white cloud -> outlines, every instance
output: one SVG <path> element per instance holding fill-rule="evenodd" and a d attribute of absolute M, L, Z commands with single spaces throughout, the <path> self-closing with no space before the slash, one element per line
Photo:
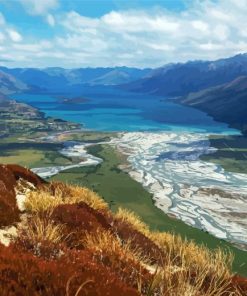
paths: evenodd
<path fill-rule="evenodd" d="M 1 42 L 5 40 L 5 36 L 1 31 L 0 33 L 0 42 Z"/>
<path fill-rule="evenodd" d="M 47 41 L 40 41 L 39 43 L 35 43 L 27 44 L 29 43 L 19 44 L 15 44 L 14 43 L 13 48 L 24 51 L 31 52 L 39 52 L 44 50 L 51 49 L 53 47 L 51 43 Z"/>
<path fill-rule="evenodd" d="M 165 44 L 146 44 L 146 46 L 156 50 L 167 51 L 171 51 L 175 49 L 174 46 L 169 45 Z"/>
<path fill-rule="evenodd" d="M 149 25 L 150 23 L 150 29 L 154 31 L 154 32 L 157 31 L 175 33 L 179 30 L 180 25 L 178 21 L 176 20 L 170 20 L 165 16 L 160 16 L 153 19 L 149 17 L 147 20 L 147 24 Z"/>
<path fill-rule="evenodd" d="M 112 11 L 98 18 L 84 16 L 75 11 L 56 13 L 56 19 L 50 11 L 58 6 L 58 0 L 20 0 L 28 12 L 34 15 L 41 15 L 50 26 L 54 27 L 55 37 L 47 41 L 41 41 L 35 36 L 25 36 L 21 30 L 23 37 L 12 26 L 8 25 L 0 12 L 0 22 L 4 24 L 1 28 L 1 33 L 12 41 L 6 47 L 6 55 L 12 53 L 13 57 L 18 56 L 20 61 L 29 61 L 28 65 L 39 66 L 49 65 L 70 67 L 89 66 L 109 66 L 122 65 L 142 67 L 151 66 L 155 67 L 170 62 L 182 62 L 190 59 L 207 59 L 211 60 L 247 51 L 247 0 L 220 0 L 194 1 L 184 12 L 175 12 L 159 9 L 142 10 Z M 8 33 L 10 29 L 18 34 L 12 34 Z"/>
<path fill-rule="evenodd" d="M 196 29 L 197 29 L 202 32 L 207 33 L 209 32 L 209 27 L 207 23 L 200 20 L 195 20 L 191 22 L 192 26 Z"/>
<path fill-rule="evenodd" d="M 83 16 L 74 11 L 72 11 L 63 16 L 62 15 L 61 21 L 62 25 L 71 31 L 77 31 L 75 32 L 83 31 L 87 28 L 90 29 L 98 27 L 98 26 L 100 22 L 98 19 L 91 18 Z"/>
<path fill-rule="evenodd" d="M 12 29 L 7 29 L 7 32 L 10 38 L 13 42 L 18 42 L 22 41 L 22 37 L 21 34 L 16 31 Z"/>
<path fill-rule="evenodd" d="M 9 46 L 13 45 L 22 41 L 23 39 L 22 35 L 16 30 L 15 30 L 13 26 L 9 25 L 6 21 L 4 16 L 0 11 L 0 43 L 1 59 L 1 63 L 5 60 L 12 60 L 6 57 L 9 53 Z M 15 59 L 13 58 L 15 53 L 14 52 L 12 59 Z"/>
<path fill-rule="evenodd" d="M 20 2 L 28 14 L 36 16 L 42 16 L 45 21 L 52 27 L 56 26 L 55 25 L 55 19 L 53 15 L 48 12 L 55 9 L 59 6 L 59 0 L 20 0 Z"/>
<path fill-rule="evenodd" d="M 52 27 L 56 26 L 55 25 L 55 17 L 54 19 L 53 15 L 49 14 L 46 16 L 47 23 Z"/>
<path fill-rule="evenodd" d="M 36 15 L 44 15 L 48 13 L 49 11 L 58 7 L 58 0 L 20 0 L 20 2 L 29 14 Z"/>
<path fill-rule="evenodd" d="M 210 43 L 200 44 L 199 47 L 200 49 L 208 51 L 217 50 L 219 50 L 223 48 L 224 47 L 220 44 L 216 44 L 209 42 Z"/>
<path fill-rule="evenodd" d="M 119 63 L 118 56 L 125 56 L 125 61 L 128 65 L 145 66 L 158 66 L 167 62 L 182 61 L 189 59 L 215 59 L 224 56 L 233 55 L 241 52 L 239 45 L 241 41 L 244 45 L 247 41 L 247 34 L 244 28 L 247 27 L 247 6 L 240 1 L 237 6 L 233 0 L 226 1 L 219 0 L 218 3 L 211 1 L 195 1 L 193 5 L 186 11 L 181 13 L 172 13 L 165 10 L 137 11 L 138 10 L 120 11 L 112 11 L 99 18 L 91 18 L 83 16 L 74 11 L 68 13 L 59 20 L 66 30 L 67 34 L 58 38 L 60 46 L 77 50 L 81 49 L 82 52 L 91 52 L 92 60 L 87 63 L 93 63 L 102 57 L 101 65 L 115 65 Z M 141 54 L 132 54 L 139 52 Z"/>

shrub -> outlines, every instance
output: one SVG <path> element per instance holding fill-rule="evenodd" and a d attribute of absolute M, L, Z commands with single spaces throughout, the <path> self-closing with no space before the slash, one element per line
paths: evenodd
<path fill-rule="evenodd" d="M 61 248 L 61 243 L 65 240 L 64 229 L 64 225 L 59 224 L 55 225 L 50 218 L 44 217 L 35 216 L 28 219 L 28 221 L 23 225 L 19 226 L 18 232 L 19 232 L 18 242 L 20 246 L 22 246 L 29 250 L 31 250 L 36 256 L 55 257 L 58 255 Z"/>
<path fill-rule="evenodd" d="M 56 260 L 47 260 L 36 257 L 29 253 L 18 249 L 13 245 L 7 248 L 0 244 L 0 290 L 2 296 L 12 295 L 39 296 L 50 296 L 54 295 L 59 296 L 80 296 L 84 295 L 91 296 L 100 296 L 104 295 L 113 296 L 141 296 L 138 292 L 124 283 L 108 268 L 96 263 L 92 260 L 91 254 L 85 251 L 75 252 L 67 252 L 66 256 L 63 256 Z"/>
<path fill-rule="evenodd" d="M 12 224 L 15 222 L 19 221 L 19 211 L 17 207 L 15 195 L 14 186 L 16 185 L 16 181 L 12 173 L 4 166 L 0 166 L 0 220 L 0 227 L 3 226 L 7 226 Z"/>
<path fill-rule="evenodd" d="M 52 212 L 55 207 L 61 204 L 76 204 L 82 202 L 86 203 L 87 205 L 96 210 L 107 210 L 108 208 L 107 204 L 97 194 L 90 190 L 86 188 L 80 187 L 75 187 L 61 183 L 53 183 L 45 188 L 44 186 L 36 191 L 32 191 L 28 193 L 24 205 L 27 211 L 36 213 L 48 211 Z"/>
<path fill-rule="evenodd" d="M 151 280 L 151 276 L 147 270 L 146 271 L 145 265 L 149 263 L 147 258 L 145 258 L 142 254 L 137 248 L 133 248 L 129 242 L 124 242 L 118 237 L 108 231 L 98 231 L 95 233 L 87 234 L 83 240 L 84 246 L 92 252 L 95 259 L 104 266 L 109 267 L 114 270 L 123 281 L 129 285 L 133 287 L 138 288 L 138 282 L 141 281 L 142 285 L 140 292 L 144 295 Z"/>
<path fill-rule="evenodd" d="M 64 203 L 67 203 L 72 204 L 77 203 L 84 202 L 94 209 L 97 210 L 107 210 L 108 208 L 108 204 L 99 196 L 96 193 L 89 189 L 84 187 L 74 186 L 69 185 L 57 182 L 52 182 L 49 188 L 50 192 L 55 196 L 61 197 L 64 201 Z"/>
<path fill-rule="evenodd" d="M 53 196 L 44 190 L 40 190 L 36 191 L 32 191 L 27 194 L 27 197 L 24 203 L 24 205 L 25 209 L 29 212 L 38 213 L 48 212 L 52 213 L 53 209 L 60 204 L 64 202 L 63 201 L 59 196 Z"/>
<path fill-rule="evenodd" d="M 124 209 L 120 207 L 116 213 L 115 216 L 115 218 L 126 223 L 131 225 L 133 228 L 147 236 L 149 236 L 149 227 L 142 221 L 141 221 L 140 217 L 131 211 Z"/>
<path fill-rule="evenodd" d="M 104 230 L 110 229 L 110 226 L 103 215 L 92 208 L 91 208 L 85 203 L 82 202 L 78 204 L 66 204 L 60 205 L 54 209 L 53 214 L 52 212 L 51 219 L 56 223 L 65 225 L 64 231 L 68 237 L 66 241 L 67 246 L 71 247 L 82 248 L 82 239 L 86 232 L 95 232 L 99 229 Z"/>

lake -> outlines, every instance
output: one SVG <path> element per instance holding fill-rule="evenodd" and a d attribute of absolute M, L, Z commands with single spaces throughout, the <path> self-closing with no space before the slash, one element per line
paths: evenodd
<path fill-rule="evenodd" d="M 236 133 L 236 130 L 230 129 L 223 123 L 216 122 L 209 116 L 203 112 L 190 107 L 182 106 L 174 103 L 170 100 L 163 98 L 151 95 L 132 93 L 126 92 L 112 87 L 97 86 L 93 87 L 82 87 L 80 93 L 66 94 L 16 94 L 11 97 L 17 100 L 27 103 L 43 111 L 46 115 L 71 121 L 82 124 L 84 128 L 100 131 L 181 131 L 220 133 Z M 81 97 L 87 99 L 85 102 L 78 104 L 63 103 L 63 98 Z"/>

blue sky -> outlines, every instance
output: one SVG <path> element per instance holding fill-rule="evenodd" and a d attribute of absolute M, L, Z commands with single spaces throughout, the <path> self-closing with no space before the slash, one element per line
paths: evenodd
<path fill-rule="evenodd" d="M 36 67 L 59 66 L 68 68 L 77 67 L 117 66 L 156 67 L 172 62 L 181 62 L 197 59 L 215 59 L 228 56 L 247 51 L 247 0 L 116 0 L 0 0 L 0 64 L 10 67 Z"/>

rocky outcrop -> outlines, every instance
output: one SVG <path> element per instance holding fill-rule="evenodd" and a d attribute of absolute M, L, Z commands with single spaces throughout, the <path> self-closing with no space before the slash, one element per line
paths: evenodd
<path fill-rule="evenodd" d="M 19 216 L 20 212 L 17 205 L 15 188 L 18 180 L 22 179 L 33 184 L 36 187 L 40 186 L 45 183 L 43 180 L 29 170 L 20 166 L 16 165 L 0 165 L 0 223 L 0 227 L 12 225 L 15 222 L 19 222 Z"/>

